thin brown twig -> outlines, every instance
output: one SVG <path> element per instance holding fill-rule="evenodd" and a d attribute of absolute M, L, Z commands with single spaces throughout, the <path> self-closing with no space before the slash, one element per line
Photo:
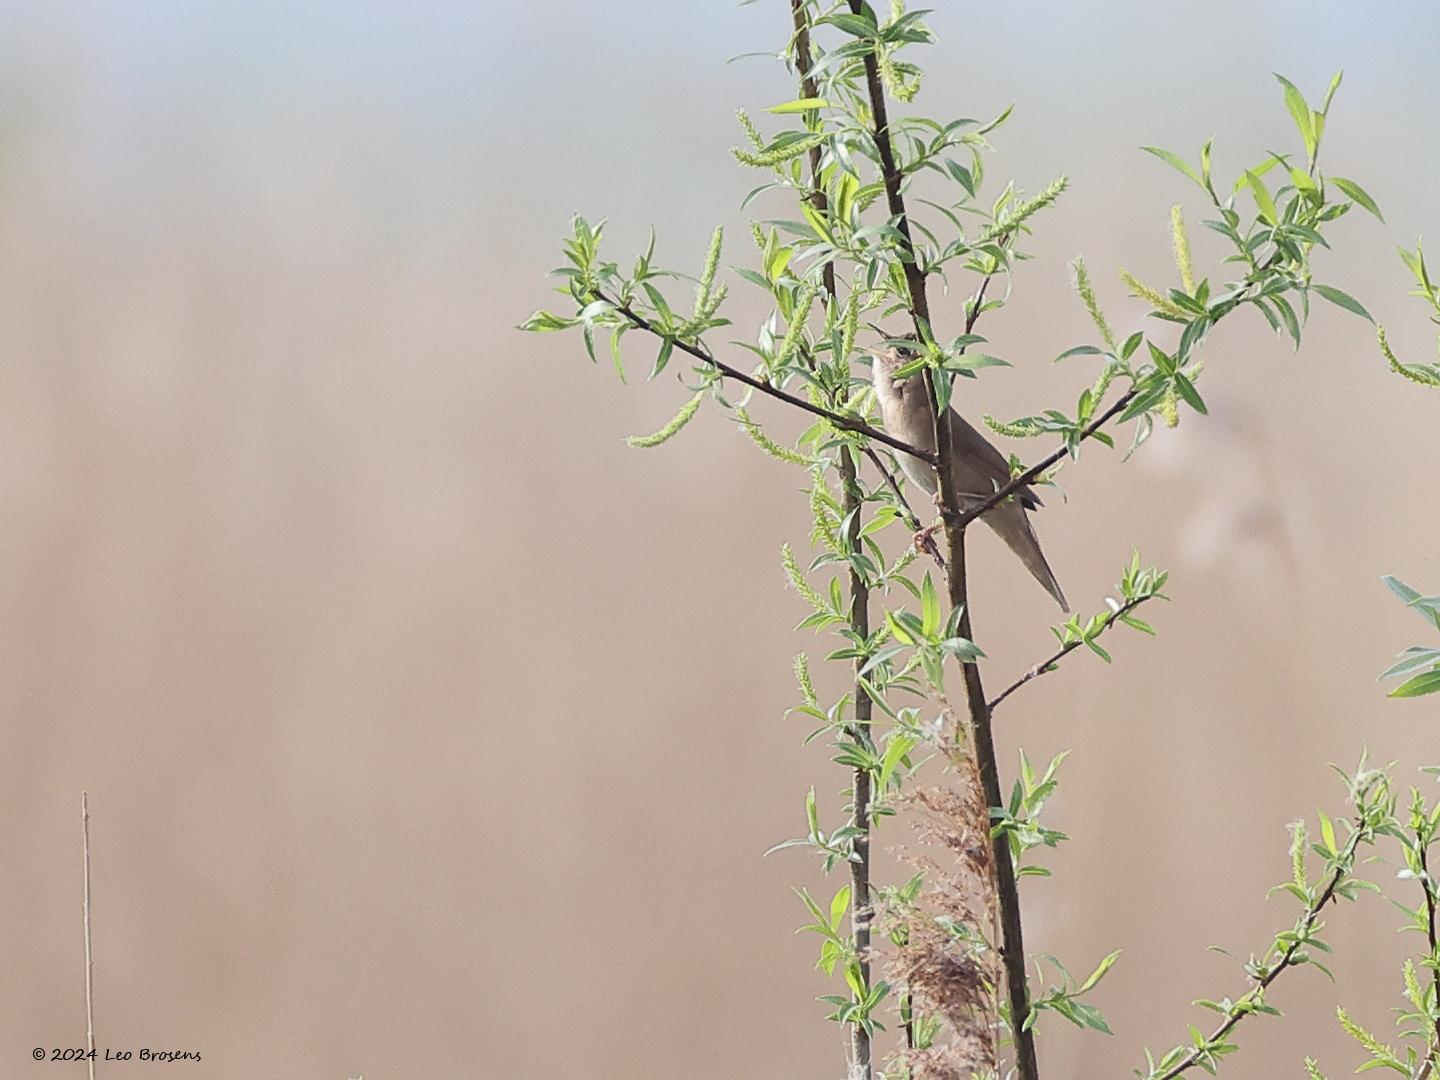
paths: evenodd
<path fill-rule="evenodd" d="M 956 523 L 962 528 L 1007 498 L 1029 485 L 1068 455 L 1070 451 L 1068 447 L 1062 446 L 1014 477 L 991 494 L 958 514 Z M 1081 441 L 1091 438 L 1130 404 L 1137 392 L 1132 387 L 1081 432 Z"/>
<path fill-rule="evenodd" d="M 1346 866 L 1353 861 L 1363 830 L 1357 830 L 1348 843 L 1345 858 L 1333 873 L 1318 899 L 1307 908 L 1299 923 L 1299 931 L 1273 967 L 1268 968 L 1263 976 L 1255 980 L 1256 986 L 1248 994 L 1263 993 L 1285 970 L 1294 965 L 1304 937 L 1313 929 L 1321 911 L 1332 900 L 1339 885 L 1346 875 Z M 1194 1047 L 1176 1064 L 1152 1080 L 1172 1080 L 1200 1063 L 1206 1052 L 1203 1046 L 1212 1046 L 1225 1038 L 1250 1011 L 1233 1011 L 1215 1028 L 1203 1045 Z"/>
<path fill-rule="evenodd" d="M 1010 1006 L 1010 1023 L 1018 1080 L 1039 1080 L 1038 1065 L 1030 1016 L 1027 971 L 1017 881 L 1008 837 L 1002 834 L 992 838 L 996 889 L 1001 925 L 1001 955 Z M 923 337 L 931 323 L 924 272 L 920 267 L 902 191 L 902 183 L 891 144 L 885 94 L 874 51 L 863 57 L 875 139 L 891 219 L 909 256 L 902 264 L 910 299 L 910 311 L 916 332 Z M 960 504 L 951 455 L 951 410 L 935 408 L 935 386 L 930 370 L 925 371 L 926 388 L 931 402 L 938 459 L 935 464 L 947 549 L 947 594 L 952 610 L 959 611 L 958 635 L 974 641 L 968 593 L 964 527 L 957 522 Z M 961 663 L 978 772 L 987 807 L 1004 805 L 988 705 L 978 664 Z M 863 0 L 849 0 L 852 14 L 863 15 Z M 972 326 L 980 311 L 978 303 L 967 320 Z"/>
<path fill-rule="evenodd" d="M 634 327 L 671 342 L 674 347 L 718 370 L 723 376 L 735 379 L 769 396 L 826 419 L 838 428 L 860 434 L 933 464 L 935 460 L 935 454 L 906 443 L 858 419 L 837 413 L 797 396 L 733 367 L 702 349 L 665 333 L 626 304 L 597 289 L 590 293 L 594 299 L 603 300 L 632 323 Z"/>
<path fill-rule="evenodd" d="M 871 829 L 872 777 L 867 767 L 857 766 L 852 773 L 852 798 L 853 858 L 849 860 L 851 883 L 851 935 L 862 987 L 869 988 L 871 973 L 870 955 L 872 918 L 870 840 Z M 863 551 L 858 510 L 863 500 L 858 481 L 857 460 L 848 447 L 841 447 L 839 463 L 842 491 L 842 512 L 847 523 L 844 542 L 850 552 Z M 800 73 L 800 89 L 803 98 L 819 97 L 813 80 L 807 0 L 791 0 L 796 63 Z M 852 631 L 862 639 L 869 637 L 869 589 L 863 573 L 852 562 L 848 576 L 850 603 L 848 619 Z M 871 701 L 859 676 L 866 658 L 855 657 L 854 722 L 847 735 L 861 746 L 872 744 L 869 729 L 873 717 Z M 853 1080 L 871 1080 L 873 1052 L 871 1034 L 864 1025 L 855 1022 L 850 1029 L 850 1075 Z M 810 151 L 811 189 L 808 198 L 821 216 L 828 215 L 828 200 L 821 184 L 821 155 L 817 146 Z M 826 300 L 832 311 L 839 298 L 833 262 L 825 265 L 822 276 Z"/>
<path fill-rule="evenodd" d="M 1427 848 L 1422 842 L 1419 846 L 1419 862 L 1422 873 L 1421 881 L 1424 889 L 1427 914 L 1427 935 L 1431 957 L 1440 954 L 1440 937 L 1437 937 L 1437 907 L 1435 893 L 1435 883 L 1430 874 L 1428 867 Z M 1432 968 L 1432 979 L 1437 1001 L 1440 1001 L 1440 967 Z M 1434 1055 L 1440 1056 L 1440 1017 L 1434 1021 L 1435 1047 Z"/>
<path fill-rule="evenodd" d="M 1031 668 L 988 703 L 989 710 L 993 713 L 1000 703 L 1029 682 L 1054 670 L 1059 661 L 1085 643 L 1078 639 L 1066 644 L 1045 660 Z M 1148 600 L 1154 598 L 1154 594 L 1133 599 L 1115 609 L 1110 620 L 1091 639 L 1097 638 L 1110 629 L 1132 611 Z"/>
<path fill-rule="evenodd" d="M 91 918 L 91 883 L 89 831 L 88 794 L 82 790 L 83 887 L 86 1021 L 87 1019 L 87 1059 L 89 1080 L 95 1080 L 95 1055 L 93 993 L 93 968 Z"/>

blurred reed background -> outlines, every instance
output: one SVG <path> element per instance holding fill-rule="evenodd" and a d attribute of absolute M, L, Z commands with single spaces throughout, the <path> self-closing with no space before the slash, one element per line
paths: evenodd
<path fill-rule="evenodd" d="M 682 396 L 670 378 L 623 388 L 569 337 L 525 338 L 512 327 L 541 303 L 570 212 L 611 217 L 610 251 L 628 254 L 655 224 L 664 261 L 693 268 L 717 220 L 745 258 L 733 110 L 794 96 L 782 67 L 725 59 L 784 40 L 786 5 L 298 2 L 0 2 L 0 587 L 1 790 L 0 1074 L 53 1076 L 29 1050 L 84 1042 L 78 798 L 91 792 L 98 1044 L 200 1049 L 204 1077 L 838 1077 L 843 1063 L 790 885 L 818 879 L 804 854 L 759 855 L 801 826 L 803 791 L 814 781 L 833 807 L 841 773 L 785 719 L 801 606 L 782 586 L 776 549 L 808 528 L 794 477 L 707 413 L 663 452 L 630 451 L 620 436 L 657 427 Z M 1421 487 L 1434 470 L 1436 398 L 1386 372 L 1366 324 L 1326 306 L 1297 357 L 1253 319 L 1225 325 L 1207 347 L 1209 422 L 1189 417 L 1128 464 L 1096 448 L 1038 524 L 1071 599 L 1093 611 L 1132 549 L 1175 571 L 1156 640 L 1117 635 L 1113 669 L 1084 656 L 1024 693 L 999 721 L 1006 761 L 1073 748 L 1051 821 L 1074 836 L 1026 892 L 1031 947 L 1084 969 L 1115 946 L 1126 952 L 1099 996 L 1117 1035 L 1081 1035 L 1049 1018 L 1039 1048 L 1051 1078 L 1127 1075 L 1142 1045 L 1183 1039 L 1192 998 L 1239 992 L 1238 969 L 1206 945 L 1247 953 L 1292 916 L 1264 890 L 1286 873 L 1286 822 L 1341 799 L 1327 761 L 1440 758 L 1432 706 L 1386 702 L 1373 677 L 1421 628 L 1378 584 L 1382 571 L 1440 590 L 1439 511 Z M 1357 213 L 1335 227 L 1331 281 L 1363 298 L 1407 355 L 1432 347 L 1393 246 L 1440 227 L 1435 6 L 1433 4 L 940 4 L 922 107 L 931 114 L 986 115 L 1017 102 L 990 172 L 1033 190 L 1065 171 L 1073 188 L 1040 222 L 1013 304 L 985 330 L 1016 366 L 961 388 L 961 408 L 1010 415 L 1066 398 L 1089 370 L 1052 371 L 1048 358 L 1090 334 L 1065 264 L 1083 252 L 1119 330 L 1136 325 L 1112 269 L 1169 275 L 1167 207 L 1194 192 L 1137 145 L 1193 150 L 1212 133 L 1226 174 L 1294 140 L 1272 69 L 1317 95 L 1335 67 L 1347 70 L 1324 149 L 1326 167 L 1362 181 L 1387 211 L 1388 229 Z M 1316 971 L 1300 971 L 1272 995 L 1288 1019 L 1250 1021 L 1228 1077 L 1296 1076 L 1308 1050 L 1340 1076 L 1357 1062 L 1330 1016 L 1336 992 Z M 986 534 L 976 543 L 975 611 L 994 680 L 1047 652 L 1048 600 Z M 1379 1030 L 1398 1000 L 1396 913 L 1370 898 L 1332 918 L 1346 1003 Z M 750 333 L 761 311 L 739 304 L 738 332 Z"/>

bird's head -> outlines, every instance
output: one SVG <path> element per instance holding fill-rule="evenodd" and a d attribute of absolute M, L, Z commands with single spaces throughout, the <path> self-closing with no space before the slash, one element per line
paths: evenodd
<path fill-rule="evenodd" d="M 915 358 L 919 353 L 919 340 L 917 335 L 912 332 L 896 337 L 892 336 L 873 324 L 867 324 L 886 341 L 883 348 L 875 349 L 867 348 L 863 349 L 872 359 L 872 370 L 877 380 L 883 376 L 892 376 L 897 369 Z"/>

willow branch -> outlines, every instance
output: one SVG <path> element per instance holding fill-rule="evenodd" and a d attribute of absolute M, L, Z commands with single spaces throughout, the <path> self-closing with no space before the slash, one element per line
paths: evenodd
<path fill-rule="evenodd" d="M 1295 937 L 1273 966 L 1268 968 L 1245 997 L 1262 994 L 1282 973 L 1297 963 L 1296 958 L 1304 940 L 1313 929 L 1321 911 L 1331 901 L 1353 862 L 1363 830 L 1357 830 L 1348 843 L 1341 859 L 1318 898 L 1306 909 L 1297 926 Z M 1172 1080 L 1198 1065 L 1208 1052 L 1206 1048 L 1224 1040 L 1250 1011 L 1232 1007 L 1231 1012 L 1222 1023 L 1213 1030 L 1203 1046 L 1194 1047 L 1176 1064 L 1152 1080 Z"/>
<path fill-rule="evenodd" d="M 849 860 L 851 883 L 851 937 L 862 986 L 868 991 L 871 975 L 870 949 L 872 920 L 870 843 L 872 803 L 872 777 L 867 767 L 853 768 L 851 826 L 854 830 L 853 858 Z M 864 500 L 858 482 L 857 458 L 846 448 L 841 449 L 839 464 L 842 488 L 842 511 L 847 524 L 843 543 L 851 552 L 863 552 L 858 510 Z M 819 97 L 813 77 L 809 25 L 805 0 L 791 0 L 796 62 L 800 72 L 800 88 L 803 99 Z M 864 574 L 851 562 L 848 578 L 850 628 L 862 641 L 869 636 L 869 590 Z M 847 731 L 848 737 L 862 746 L 871 746 L 872 703 L 860 676 L 866 657 L 855 657 L 854 722 Z M 851 1080 L 871 1080 L 873 1052 L 871 1034 L 864 1024 L 853 1023 L 850 1030 Z M 811 189 L 808 198 L 821 217 L 828 215 L 828 201 L 822 185 L 820 150 L 815 146 L 810 152 Z M 828 308 L 833 312 L 838 296 L 833 262 L 827 262 L 822 273 Z M 868 445 L 864 449 L 878 465 L 878 457 Z M 894 481 L 881 465 L 882 474 Z"/>
<path fill-rule="evenodd" d="M 812 403 L 729 365 L 699 347 L 669 335 L 624 303 L 597 289 L 591 292 L 592 298 L 602 300 L 609 304 L 635 327 L 672 343 L 674 347 L 719 371 L 722 376 L 732 378 L 769 396 L 827 420 L 836 427 L 874 440 L 933 464 L 937 455 L 906 443 L 858 419 L 843 415 Z"/>
<path fill-rule="evenodd" d="M 1008 837 L 1002 834 L 992 839 L 1001 930 L 1000 950 L 1010 1008 L 1010 1023 L 1018 1080 L 1039 1080 L 1030 1006 L 1018 887 Z M 882 173 L 888 208 L 906 255 L 902 265 L 910 298 L 909 310 L 917 333 L 924 339 L 931 323 L 924 272 L 919 264 L 890 137 L 886 99 L 874 51 L 863 57 L 873 125 L 873 135 Z M 938 457 L 935 463 L 947 550 L 947 591 L 952 610 L 959 611 L 958 635 L 974 641 L 968 593 L 964 527 L 958 523 L 960 503 L 952 460 L 951 409 L 937 409 L 933 372 L 925 370 L 925 384 L 931 404 Z M 1004 805 L 989 711 L 979 668 L 975 663 L 961 663 L 969 718 L 983 794 L 990 808 Z M 863 0 L 849 0 L 851 13 L 863 15 Z M 978 318 L 978 303 L 968 321 Z"/>
<path fill-rule="evenodd" d="M 989 702 L 988 707 L 992 714 L 998 705 L 1027 683 L 1056 669 L 1056 665 L 1066 656 L 1086 643 L 1083 639 L 1077 639 L 1064 645 L 1048 658 L 1030 669 Z M 1089 640 L 1094 640 L 1101 636 L 1132 611 L 1147 600 L 1155 598 L 1153 594 L 1133 599 L 1115 610 L 1111 618 Z"/>
<path fill-rule="evenodd" d="M 1440 956 L 1440 939 L 1437 939 L 1437 907 L 1435 893 L 1435 884 L 1430 874 L 1428 864 L 1427 847 L 1422 841 L 1419 845 L 1419 862 L 1422 872 L 1421 883 L 1425 893 L 1427 924 L 1426 928 L 1431 957 Z M 1432 968 L 1432 979 L 1437 1001 L 1440 1001 L 1440 968 Z M 1440 1056 L 1440 1018 L 1434 1020 L 1435 1054 Z"/>
<path fill-rule="evenodd" d="M 1062 446 L 1025 470 L 997 489 L 991 494 L 957 515 L 957 524 L 962 528 L 1018 491 L 1027 487 L 1068 455 L 1069 447 Z M 1138 392 L 1133 388 L 1128 390 L 1081 432 L 1081 441 L 1091 438 L 1126 408 Z"/>

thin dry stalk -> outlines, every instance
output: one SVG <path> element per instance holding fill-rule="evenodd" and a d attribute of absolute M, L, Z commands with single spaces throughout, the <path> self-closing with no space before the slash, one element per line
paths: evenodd
<path fill-rule="evenodd" d="M 921 845 L 949 856 L 941 860 L 929 853 L 908 852 L 903 856 L 925 874 L 924 885 L 913 903 L 886 910 L 887 925 L 901 944 L 886 963 L 892 979 L 906 987 L 916 1013 L 942 1016 L 950 1034 L 945 1041 L 925 1048 L 907 1047 L 893 1059 L 915 1080 L 969 1080 L 974 1076 L 994 1076 L 998 1071 L 1000 1022 L 995 992 L 1002 975 L 995 943 L 999 936 L 999 907 L 987 807 L 974 756 L 959 730 L 941 746 L 955 768 L 958 785 L 919 788 L 904 797 L 903 804 L 916 811 L 915 829 Z M 946 708 L 947 728 L 958 727 Z"/>
<path fill-rule="evenodd" d="M 94 1080 L 96 1074 L 95 1067 L 94 1013 L 93 1004 L 93 964 L 91 918 L 91 877 L 89 831 L 88 794 L 82 790 L 83 887 L 84 942 L 85 960 L 85 989 L 87 1028 L 88 1072 L 89 1080 Z"/>

